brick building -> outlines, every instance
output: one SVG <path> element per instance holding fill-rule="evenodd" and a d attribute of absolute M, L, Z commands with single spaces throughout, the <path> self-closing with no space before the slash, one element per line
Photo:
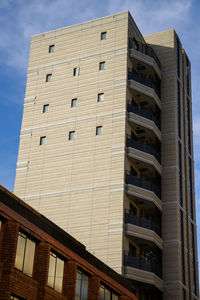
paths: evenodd
<path fill-rule="evenodd" d="M 98 300 L 137 300 L 136 296 L 131 292 L 131 284 L 124 278 L 87 251 L 84 245 L 79 242 L 52 222 L 29 206 L 1 185 L 0 187 L 0 300 L 6 300 L 10 299 L 17 300 L 33 300 L 35 299 L 40 300 L 44 299 L 53 300 Z"/>

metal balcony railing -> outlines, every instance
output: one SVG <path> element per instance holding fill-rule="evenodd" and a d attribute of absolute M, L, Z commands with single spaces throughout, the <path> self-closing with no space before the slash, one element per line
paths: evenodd
<path fill-rule="evenodd" d="M 141 188 L 149 190 L 153 192 L 161 199 L 161 192 L 160 188 L 156 185 L 150 180 L 141 179 L 141 178 L 131 175 L 127 173 L 126 176 L 126 183 L 129 184 L 137 186 Z"/>
<path fill-rule="evenodd" d="M 124 256 L 124 265 L 127 266 L 134 268 L 140 269 L 146 271 L 154 273 L 161 278 L 162 278 L 162 273 L 161 262 L 159 261 L 151 261 L 146 259 L 142 257 L 135 257 L 125 253 Z"/>
<path fill-rule="evenodd" d="M 146 144 L 129 137 L 127 137 L 127 147 L 135 148 L 136 149 L 147 153 L 152 155 L 157 159 L 159 163 L 161 162 L 160 153 L 154 148 L 150 145 L 148 144 Z"/>
<path fill-rule="evenodd" d="M 129 47 L 130 49 L 134 49 L 153 58 L 156 62 L 160 69 L 161 69 L 161 65 L 160 61 L 157 56 L 155 52 L 151 46 L 147 44 L 145 44 L 136 40 L 137 39 L 129 39 Z"/>
<path fill-rule="evenodd" d="M 140 75 L 133 72 L 130 72 L 129 70 L 128 74 L 128 78 L 129 80 L 133 80 L 138 82 L 153 89 L 154 89 L 160 99 L 160 90 L 159 86 L 154 83 L 150 78 L 146 78 Z"/>
<path fill-rule="evenodd" d="M 137 106 L 132 104 L 128 104 L 127 109 L 128 112 L 131 112 L 136 114 L 153 121 L 157 126 L 160 130 L 161 128 L 161 123 L 160 118 L 155 115 L 154 113 L 150 112 L 147 110 L 146 109 L 142 109 L 138 107 Z"/>
<path fill-rule="evenodd" d="M 138 226 L 148 229 L 152 230 L 158 234 L 161 238 L 161 229 L 160 225 L 157 224 L 153 222 L 149 219 L 144 218 L 133 214 L 131 213 L 127 210 L 126 212 L 125 210 L 125 221 L 126 225 L 127 223 Z"/>

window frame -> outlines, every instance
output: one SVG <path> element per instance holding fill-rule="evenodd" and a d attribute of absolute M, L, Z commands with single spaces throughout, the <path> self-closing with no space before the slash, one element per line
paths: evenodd
<path fill-rule="evenodd" d="M 103 126 L 96 126 L 96 136 L 104 134 L 103 133 Z M 99 130 L 100 130 L 100 131 L 99 132 Z"/>
<path fill-rule="evenodd" d="M 60 293 L 62 293 L 63 288 L 64 270 L 65 259 L 62 257 L 61 259 L 61 255 L 58 254 L 53 251 L 50 251 L 49 262 L 48 274 L 47 285 L 51 288 Z M 57 286 L 56 279 L 61 277 L 57 276 L 57 271 L 58 265 L 61 261 L 62 263 L 62 277 L 60 286 L 62 287 L 58 288 Z M 53 285 L 51 285 L 51 281 L 50 283 L 49 279 L 51 272 L 50 265 L 51 261 L 51 257 L 53 257 L 55 260 L 54 272 L 53 277 Z M 60 275 L 59 273 L 58 275 Z"/>
<path fill-rule="evenodd" d="M 88 288 L 89 279 L 89 275 L 88 275 L 83 271 L 79 269 L 77 269 L 76 279 L 75 296 L 76 300 L 83 300 L 87 299 L 88 295 Z M 80 279 L 81 281 L 79 285 L 77 283 L 78 277 L 78 273 L 81 277 Z M 86 276 L 87 278 L 87 282 L 86 286 L 85 286 L 84 286 L 84 282 Z M 85 288 L 86 287 L 87 288 L 87 295 L 83 293 L 85 293 L 86 292 Z"/>
<path fill-rule="evenodd" d="M 69 131 L 68 140 L 71 141 L 75 140 L 75 130 L 71 131 Z"/>
<path fill-rule="evenodd" d="M 26 275 L 30 277 L 32 277 L 34 265 L 35 256 L 36 248 L 36 241 L 31 237 L 27 234 L 22 231 L 19 231 L 18 234 L 17 246 L 16 250 L 15 263 L 15 268 L 20 271 Z M 30 256 L 31 256 L 32 265 L 30 274 L 27 271 L 27 263 L 30 267 Z M 19 237 L 23 238 L 24 240 L 24 245 L 21 245 L 20 246 Z M 34 243 L 34 247 L 32 248 L 29 248 L 31 244 L 32 242 L 32 247 Z M 32 255 L 30 255 L 31 251 L 30 253 L 30 249 L 33 251 Z M 21 267 L 18 266 L 20 265 L 17 265 L 21 263 Z M 21 262 L 18 262 L 17 259 L 20 261 L 21 258 Z M 27 259 L 29 259 L 28 262 L 27 261 Z"/>
<path fill-rule="evenodd" d="M 40 137 L 40 141 L 39 145 L 42 146 L 46 144 L 46 136 L 42 136 Z M 43 141 L 44 141 L 44 142 L 43 143 Z"/>
<path fill-rule="evenodd" d="M 43 113 L 47 113 L 49 110 L 49 104 L 44 104 L 43 107 Z M 47 109 L 47 110 L 46 111 L 46 109 Z"/>
<path fill-rule="evenodd" d="M 76 98 L 72 98 L 71 101 L 71 108 L 76 107 L 78 102 L 78 99 Z M 74 104 L 75 102 L 75 106 Z"/>
<path fill-rule="evenodd" d="M 56 44 L 53 44 L 49 45 L 49 53 L 54 53 L 55 45 Z M 53 52 L 52 50 L 53 48 Z"/>
<path fill-rule="evenodd" d="M 97 102 L 103 102 L 104 100 L 104 93 L 98 93 L 97 98 Z M 101 98 L 102 98 L 102 99 L 101 100 Z"/>
<path fill-rule="evenodd" d="M 105 40 L 107 37 L 107 31 L 103 31 L 105 32 L 101 32 L 101 40 Z"/>
<path fill-rule="evenodd" d="M 52 79 L 52 73 L 48 73 L 50 74 L 46 74 L 46 82 L 50 82 Z"/>
<path fill-rule="evenodd" d="M 73 77 L 79 76 L 80 72 L 80 67 L 75 67 L 73 70 Z"/>
<path fill-rule="evenodd" d="M 105 63 L 105 61 L 101 61 L 100 63 L 99 61 L 99 70 L 101 71 L 105 70 L 106 61 Z"/>

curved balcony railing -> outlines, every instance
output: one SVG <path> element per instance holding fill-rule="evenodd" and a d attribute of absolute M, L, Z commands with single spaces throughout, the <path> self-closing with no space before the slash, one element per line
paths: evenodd
<path fill-rule="evenodd" d="M 152 230 L 158 234 L 161 238 L 161 227 L 157 224 L 153 222 L 149 219 L 148 219 L 132 214 L 128 211 L 126 211 L 125 214 L 125 221 L 126 225 L 127 223 L 138 226 L 151 230 Z"/>
<path fill-rule="evenodd" d="M 154 273 L 160 277 L 161 279 L 162 277 L 162 273 L 161 262 L 157 261 L 150 261 L 144 258 L 139 256 L 140 257 L 135 257 L 125 253 L 124 256 L 124 265 L 127 266 L 134 268 L 140 269 L 146 271 Z"/>
<path fill-rule="evenodd" d="M 160 99 L 160 88 L 149 78 L 142 77 L 142 76 L 133 72 L 128 72 L 128 78 L 129 80 L 133 80 L 138 82 L 153 89 L 154 89 Z"/>
<path fill-rule="evenodd" d="M 126 183 L 129 184 L 137 186 L 141 188 L 149 190 L 153 192 L 161 199 L 161 192 L 160 188 L 151 181 L 149 180 L 142 179 L 138 177 L 131 175 L 127 173 L 126 176 Z"/>
<path fill-rule="evenodd" d="M 151 46 L 147 44 L 145 44 L 136 40 L 137 39 L 129 39 L 129 47 L 130 49 L 134 49 L 153 58 L 156 62 L 160 69 L 161 69 L 161 65 L 160 61 L 157 56 L 155 52 Z"/>
<path fill-rule="evenodd" d="M 152 155 L 157 159 L 159 163 L 161 162 L 160 153 L 154 148 L 150 145 L 148 144 L 143 143 L 140 141 L 138 141 L 129 137 L 127 137 L 127 147 L 129 147 L 134 148 L 147 153 Z"/>
<path fill-rule="evenodd" d="M 138 107 L 137 106 L 132 104 L 128 104 L 127 109 L 128 112 L 131 112 L 136 114 L 153 121 L 157 126 L 160 130 L 161 128 L 161 122 L 159 117 L 155 117 L 157 116 L 151 112 L 147 111 L 149 110 L 143 109 L 142 109 Z"/>

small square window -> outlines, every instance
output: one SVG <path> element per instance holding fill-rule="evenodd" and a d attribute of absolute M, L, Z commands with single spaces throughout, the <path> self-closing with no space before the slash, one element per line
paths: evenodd
<path fill-rule="evenodd" d="M 73 76 L 78 76 L 80 72 L 80 68 L 77 67 L 73 69 Z"/>
<path fill-rule="evenodd" d="M 70 131 L 69 134 L 69 140 L 74 140 L 75 138 L 75 131 Z"/>
<path fill-rule="evenodd" d="M 99 64 L 99 70 L 104 70 L 105 68 L 105 61 L 101 62 Z"/>
<path fill-rule="evenodd" d="M 77 105 L 77 98 L 75 98 L 71 100 L 71 107 L 76 107 Z"/>
<path fill-rule="evenodd" d="M 101 35 L 101 40 L 105 40 L 106 38 L 106 36 L 107 32 L 102 32 Z"/>
<path fill-rule="evenodd" d="M 46 82 L 50 82 L 52 77 L 52 74 L 47 74 L 46 77 Z"/>
<path fill-rule="evenodd" d="M 49 104 L 45 104 L 47 105 L 43 105 L 43 113 L 44 113 L 48 112 L 49 108 Z"/>
<path fill-rule="evenodd" d="M 102 133 L 102 126 L 97 126 L 96 129 L 96 135 L 101 135 Z"/>
<path fill-rule="evenodd" d="M 42 145 L 46 144 L 46 136 L 42 136 L 41 138 L 40 136 L 40 145 Z"/>
<path fill-rule="evenodd" d="M 49 48 L 49 53 L 53 53 L 54 51 L 54 45 L 50 45 Z"/>
<path fill-rule="evenodd" d="M 104 100 L 104 93 L 99 93 L 97 98 L 97 102 L 100 102 Z"/>

